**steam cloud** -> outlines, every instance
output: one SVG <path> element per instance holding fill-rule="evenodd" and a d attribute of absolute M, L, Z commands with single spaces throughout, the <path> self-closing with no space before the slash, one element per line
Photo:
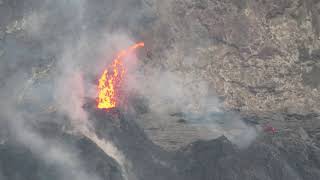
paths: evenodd
<path fill-rule="evenodd" d="M 47 111 L 53 106 L 59 114 L 66 114 L 72 120 L 71 124 L 82 133 L 86 133 L 90 124 L 88 116 L 82 107 L 86 97 L 95 98 L 95 79 L 102 71 L 103 67 L 110 63 L 115 52 L 132 44 L 137 40 L 131 37 L 139 37 L 144 29 L 150 25 L 146 20 L 155 19 L 152 7 L 143 1 L 136 0 L 128 1 L 106 1 L 99 3 L 95 1 L 77 0 L 39 1 L 34 0 L 32 6 L 38 7 L 36 11 L 26 10 L 24 17 L 12 25 L 7 25 L 13 29 L 7 35 L 5 43 L 0 46 L 5 52 L 0 62 L 1 114 L 5 117 L 3 121 L 8 122 L 11 131 L 16 133 L 15 135 L 19 142 L 29 148 L 45 160 L 61 166 L 61 172 L 63 179 L 88 179 L 99 180 L 98 175 L 87 173 L 82 166 L 81 160 L 70 152 L 69 147 L 65 144 L 48 140 L 32 130 L 30 122 L 43 121 L 38 112 Z M 135 64 L 134 58 L 128 66 L 131 75 L 127 85 L 129 90 L 134 90 L 148 99 L 151 112 L 159 114 L 168 114 L 172 112 L 182 112 L 186 114 L 187 120 L 192 120 L 194 116 L 202 114 L 205 118 L 212 119 L 209 114 L 213 112 L 221 112 L 221 104 L 214 95 L 210 95 L 209 84 L 197 78 L 196 73 L 183 73 L 178 71 L 164 70 L 156 66 Z M 255 130 L 248 127 L 233 115 L 227 128 L 235 127 L 242 130 L 237 134 L 232 136 L 224 127 L 213 122 L 211 129 L 219 129 L 220 134 L 230 135 L 231 139 L 241 145 L 247 145 L 256 135 Z M 122 166 L 126 166 L 125 157 L 109 142 L 104 142 L 108 147 L 103 150 Z M 14 34 L 23 33 L 28 41 L 36 43 L 31 47 L 28 42 L 22 41 Z M 174 57 L 169 57 L 168 61 L 174 61 Z M 84 134 L 94 139 L 94 135 Z M 96 139 L 97 144 L 104 144 Z M 75 169 L 79 173 L 73 173 Z M 62 121 L 58 123 L 66 123 Z"/>
<path fill-rule="evenodd" d="M 95 97 L 95 78 L 102 70 L 103 66 L 109 63 L 108 60 L 112 60 L 112 54 L 132 42 L 125 33 L 111 33 L 108 24 L 113 23 L 115 17 L 108 20 L 111 22 L 91 23 L 100 19 L 93 19 L 96 15 L 94 10 L 97 5 L 93 2 L 89 4 L 85 1 L 69 1 L 61 0 L 56 1 L 34 2 L 39 9 L 35 11 L 26 11 L 24 17 L 7 26 L 8 30 L 3 50 L 5 52 L 0 63 L 2 84 L 0 96 L 2 97 L 1 108 L 4 123 L 8 123 L 8 126 L 16 139 L 23 145 L 39 156 L 43 160 L 59 167 L 62 179 L 73 179 L 77 180 L 88 179 L 97 180 L 101 179 L 98 175 L 87 172 L 83 166 L 80 158 L 73 154 L 68 145 L 62 142 L 54 141 L 44 137 L 32 128 L 37 122 L 50 121 L 56 121 L 60 124 L 67 123 L 61 119 L 42 119 L 41 112 L 50 111 L 52 108 L 60 114 L 65 114 L 69 117 L 74 128 L 81 133 L 89 134 L 89 139 L 94 139 L 95 135 L 91 135 L 87 132 L 88 118 L 82 107 L 86 97 Z M 120 166 L 124 166 L 126 160 L 113 144 L 104 140 L 95 139 L 97 144 L 111 157 L 118 161 Z M 17 33 L 23 33 L 29 41 L 35 43 L 35 48 L 19 39 Z M 115 16 L 121 12 L 115 11 L 111 12 L 112 1 L 105 4 L 109 8 L 109 12 Z M 101 14 L 102 18 L 107 14 Z"/>

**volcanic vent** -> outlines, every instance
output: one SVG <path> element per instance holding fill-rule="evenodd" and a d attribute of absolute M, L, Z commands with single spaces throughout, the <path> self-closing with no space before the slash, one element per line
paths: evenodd
<path fill-rule="evenodd" d="M 139 180 L 150 179 L 158 180 L 167 179 L 180 179 L 176 173 L 170 168 L 172 163 L 170 159 L 170 155 L 157 146 L 147 138 L 143 131 L 135 122 L 136 114 L 125 110 L 124 106 L 131 102 L 127 101 L 128 95 L 123 91 L 122 87 L 128 71 L 124 62 L 124 59 L 138 49 L 144 47 L 144 42 L 134 44 L 125 50 L 120 51 L 116 57 L 108 67 L 103 72 L 98 82 L 98 96 L 95 103 L 92 99 L 88 99 L 84 107 L 89 116 L 90 123 L 92 126 L 91 130 L 85 128 L 80 132 L 86 137 L 96 144 L 101 150 L 105 152 L 107 156 L 112 157 L 118 164 L 124 180 L 130 180 L 135 179 Z"/>
<path fill-rule="evenodd" d="M 244 179 L 275 180 L 319 180 L 320 174 L 320 103 L 318 75 L 320 54 L 319 27 L 319 2 L 294 0 L 243 1 L 221 0 L 217 1 L 203 0 L 166 0 L 162 1 L 148 0 L 68 0 L 45 1 L 37 0 L 0 0 L 0 180 L 182 180 L 198 180 L 217 179 L 240 180 Z M 125 62 L 139 48 L 144 47 L 142 42 L 127 48 L 134 38 L 144 40 L 148 46 L 148 52 L 139 67 L 142 81 L 132 82 L 131 68 Z M 99 62 L 106 62 L 119 46 L 123 48 L 106 67 Z M 215 97 L 221 98 L 223 109 L 215 112 Z M 236 142 L 246 145 L 248 141 L 240 141 L 247 138 L 249 142 L 248 147 L 242 149 L 232 144 Z M 145 112 L 132 111 L 145 105 Z M 108 59 L 103 59 L 100 55 L 106 52 Z M 139 103 L 140 97 L 146 100 L 145 104 Z M 214 138 L 223 134 L 227 137 Z M 250 134 L 256 130 L 258 134 Z M 136 88 L 134 93 L 130 88 Z M 243 118 L 246 123 L 240 122 Z"/>

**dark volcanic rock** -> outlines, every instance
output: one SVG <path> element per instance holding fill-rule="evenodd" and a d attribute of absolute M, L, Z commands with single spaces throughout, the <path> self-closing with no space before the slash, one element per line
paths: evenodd
<path fill-rule="evenodd" d="M 38 180 L 45 178 L 51 180 L 58 179 L 59 174 L 57 168 L 51 167 L 36 157 L 26 148 L 22 146 L 16 146 L 8 144 L 2 144 L 0 147 L 1 159 L 0 163 L 1 163 L 0 167 L 1 167 L 0 179 L 5 180 L 17 179 L 18 180 Z"/>
<path fill-rule="evenodd" d="M 134 115 L 129 116 L 116 109 L 111 110 L 107 112 L 103 110 L 92 109 L 89 110 L 96 132 L 100 138 L 112 140 L 130 162 L 132 166 L 131 169 L 137 179 L 158 179 L 191 180 L 198 179 L 205 180 L 209 179 L 222 180 L 229 180 L 252 179 L 267 180 L 271 179 L 276 180 L 289 179 L 298 180 L 302 179 L 317 180 L 320 175 L 320 149 L 308 136 L 304 130 L 295 132 L 290 130 L 284 131 L 279 131 L 275 134 L 263 134 L 257 139 L 247 148 L 241 149 L 234 145 L 224 136 L 210 141 L 197 141 L 175 152 L 167 152 L 152 143 L 140 128 L 135 123 Z M 43 177 L 48 177 L 56 179 L 62 174 L 58 173 L 60 169 L 53 164 L 49 164 L 35 156 L 26 147 L 13 145 L 8 141 L 7 143 L 0 145 L 2 174 L 5 180 L 18 179 L 26 179 L 39 180 Z M 105 154 L 92 142 L 88 139 L 82 137 L 65 134 L 56 129 L 56 134 L 52 130 L 50 137 L 58 137 L 67 142 L 75 148 L 75 153 L 86 163 L 84 164 L 86 171 L 91 172 L 110 180 L 117 179 L 122 179 L 120 174 L 119 167 L 112 159 Z M 316 118 L 317 116 L 311 115 L 307 116 L 295 115 L 284 117 L 284 118 L 294 120 L 302 120 L 306 118 Z M 48 123 L 37 128 L 48 128 Z"/>
<path fill-rule="evenodd" d="M 165 179 L 169 178 L 180 179 L 199 179 L 203 180 L 210 179 L 225 180 L 254 179 L 265 180 L 272 179 L 276 180 L 289 179 L 297 180 L 302 179 L 317 180 L 320 174 L 319 157 L 320 150 L 315 144 L 311 142 L 308 136 L 304 130 L 298 130 L 290 129 L 286 131 L 281 131 L 274 134 L 263 134 L 247 148 L 241 149 L 234 145 L 224 136 L 210 141 L 197 141 L 175 152 L 166 152 L 152 143 L 135 123 L 134 116 L 126 114 L 122 114 L 120 110 L 113 110 L 109 112 L 98 110 L 92 113 L 95 123 L 95 127 L 100 137 L 111 138 L 133 164 L 133 168 L 138 178 L 147 179 L 151 177 L 154 179 Z M 278 121 L 281 116 L 286 119 L 297 120 L 307 120 L 311 121 L 318 116 L 310 114 L 305 116 L 297 115 L 278 116 Z M 295 133 L 299 133 L 298 137 Z"/>
<path fill-rule="evenodd" d="M 130 169 L 137 180 L 280 180 L 284 179 L 301 180 L 320 180 L 320 95 L 319 90 L 320 64 L 320 23 L 319 12 L 320 2 L 316 0 L 169 0 L 165 1 L 143 0 L 42 1 L 38 0 L 0 0 L 0 180 L 72 180 L 82 173 L 92 175 L 92 179 L 123 180 L 121 165 L 114 159 L 101 150 L 96 143 L 89 138 L 73 132 L 69 117 L 61 117 L 65 110 L 53 106 L 61 106 L 71 98 L 59 103 L 53 102 L 56 94 L 53 89 L 55 82 L 60 80 L 62 71 L 69 77 L 77 69 L 86 75 L 95 77 L 94 70 L 97 66 L 91 60 L 100 58 L 98 54 L 104 40 L 105 32 L 117 40 L 119 32 L 146 42 L 146 57 L 141 59 L 141 69 L 145 70 L 144 82 L 156 72 L 152 70 L 167 71 L 186 77 L 188 85 L 203 82 L 210 84 L 208 92 L 223 97 L 224 108 L 237 111 L 246 118 L 246 122 L 258 129 L 269 123 L 277 129 L 274 133 L 259 131 L 258 136 L 248 147 L 240 149 L 223 136 L 214 140 L 196 141 L 176 151 L 169 152 L 165 150 L 169 145 L 180 147 L 191 140 L 197 140 L 199 131 L 187 128 L 187 121 L 181 113 L 167 114 L 172 118 L 176 118 L 173 127 L 169 119 L 163 127 L 149 126 L 147 130 L 137 125 L 139 115 L 120 109 L 113 109 L 108 112 L 96 109 L 92 104 L 85 107 L 93 130 L 100 139 L 109 140 L 116 146 L 130 163 Z M 24 122 L 22 130 L 31 127 L 33 133 L 25 141 L 23 132 L 19 140 L 17 129 L 8 127 L 11 122 L 17 122 L 21 117 Z M 132 97 L 133 108 L 137 113 L 146 114 L 152 112 L 142 98 Z M 49 143 L 58 141 L 72 150 L 68 154 L 76 159 L 76 165 L 67 161 L 63 153 L 55 152 L 55 144 Z M 198 95 L 206 88 L 185 88 L 186 90 L 196 89 L 194 102 L 200 99 Z M 155 132 L 166 133 L 170 127 L 174 133 L 161 136 Z M 153 143 L 156 138 L 161 139 L 163 148 Z M 207 123 L 204 115 L 195 121 Z M 82 100 L 76 92 L 69 95 Z M 107 54 L 118 48 L 109 47 Z M 151 116 L 144 123 L 155 121 Z M 41 137 L 40 142 L 32 142 L 38 140 L 36 134 Z M 62 84 L 69 90 L 69 83 Z M 2 118 L 2 114 L 9 114 L 7 118 Z M 47 157 L 52 152 L 55 157 Z M 228 120 L 218 118 L 223 122 Z"/>
<path fill-rule="evenodd" d="M 225 137 L 223 137 L 210 141 L 197 142 L 178 152 L 176 157 L 178 161 L 179 173 L 183 175 L 185 179 L 204 179 L 202 180 L 211 179 L 223 180 L 254 179 L 264 180 L 271 179 L 275 180 L 290 179 L 312 179 L 316 180 L 319 176 L 319 165 L 315 164 L 308 156 L 313 155 L 312 151 L 306 156 L 302 154 L 295 154 L 288 149 L 279 149 L 266 143 L 260 142 L 255 143 L 246 149 L 239 149 L 232 145 Z M 309 146 L 307 147 L 310 151 L 313 148 Z"/>
<path fill-rule="evenodd" d="M 303 77 L 304 83 L 308 86 L 309 86 L 313 88 L 318 88 L 320 84 L 320 78 L 319 80 L 320 74 L 320 69 L 319 67 L 315 67 L 309 72 L 304 74 Z"/>
<path fill-rule="evenodd" d="M 121 151 L 126 157 L 132 165 L 132 169 L 137 179 L 142 180 L 155 179 L 153 180 L 172 179 L 179 179 L 178 177 L 172 168 L 172 164 L 170 159 L 171 155 L 158 146 L 157 146 L 149 140 L 143 131 L 136 123 L 134 117 L 136 116 L 133 114 L 128 114 L 124 113 L 119 109 L 102 110 L 95 108 L 95 103 L 87 106 L 87 110 L 89 110 L 91 116 L 89 117 L 92 122 L 97 134 L 99 138 L 110 139 Z"/>
<path fill-rule="evenodd" d="M 66 177 L 61 173 L 61 169 L 58 165 L 47 162 L 40 158 L 38 154 L 34 154 L 29 148 L 24 146 L 13 144 L 12 145 L 10 141 L 0 145 L 0 180 L 41 180 L 45 179 L 52 180 L 64 180 Z M 71 146 L 77 150 L 74 154 L 82 159 L 85 163 L 85 170 L 89 173 L 96 174 L 109 180 L 122 180 L 121 173 L 117 164 L 111 158 L 107 156 L 88 139 L 65 135 L 63 139 L 70 142 L 69 146 Z M 83 172 L 77 172 L 79 169 L 72 169 L 71 167 L 70 171 L 75 171 L 75 173 L 81 173 Z"/>

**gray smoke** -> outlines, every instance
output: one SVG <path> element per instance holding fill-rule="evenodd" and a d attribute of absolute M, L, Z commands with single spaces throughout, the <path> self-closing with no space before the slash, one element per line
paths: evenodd
<path fill-rule="evenodd" d="M 64 179 L 87 179 L 100 180 L 97 175 L 86 172 L 82 165 L 81 159 L 73 155 L 68 145 L 44 137 L 33 129 L 34 124 L 45 121 L 56 121 L 61 124 L 67 123 L 60 119 L 42 119 L 41 112 L 55 111 L 59 114 L 67 115 L 75 129 L 89 126 L 88 116 L 82 107 L 86 98 L 96 98 L 96 79 L 102 71 L 111 61 L 118 51 L 131 45 L 136 41 L 145 40 L 148 47 L 157 48 L 158 44 L 154 45 L 148 42 L 161 42 L 161 35 L 166 36 L 165 26 L 154 25 L 168 18 L 165 11 L 171 2 L 159 3 L 151 1 L 125 0 L 116 1 L 110 0 L 103 1 L 69 0 L 46 1 L 34 0 L 30 2 L 30 8 L 26 3 L 21 16 L 5 24 L 5 37 L 0 43 L 0 99 L 0 113 L 4 117 L 1 121 L 6 122 L 21 144 L 27 147 L 44 160 L 61 167 L 61 174 Z M 183 71 L 179 69 L 172 69 L 174 63 L 181 59 L 188 66 L 192 68 L 196 54 L 184 56 L 177 45 L 178 49 L 166 51 L 162 58 L 149 59 L 145 57 L 138 60 L 133 56 L 128 60 L 129 76 L 127 83 L 128 90 L 136 92 L 146 98 L 152 113 L 163 115 L 175 112 L 181 112 L 185 114 L 187 121 L 197 121 L 198 116 L 209 120 L 211 125 L 209 129 L 219 131 L 219 135 L 226 134 L 237 143 L 247 145 L 255 136 L 255 131 L 247 126 L 236 116 L 229 120 L 227 128 L 215 122 L 209 115 L 216 112 L 222 113 L 222 105 L 211 91 L 210 86 L 196 71 Z M 143 60 L 163 63 L 166 68 L 146 62 L 142 62 Z M 114 159 L 125 159 L 121 153 L 112 153 L 121 156 Z M 234 129 L 241 129 L 236 132 L 230 132 Z"/>
<path fill-rule="evenodd" d="M 32 153 L 37 155 L 43 160 L 58 167 L 62 179 L 72 179 L 79 180 L 90 179 L 97 180 L 101 179 L 98 175 L 87 172 L 83 166 L 84 162 L 72 152 L 72 147 L 62 142 L 45 137 L 34 129 L 40 123 L 54 121 L 64 127 L 71 123 L 73 129 L 81 133 L 89 123 L 87 114 L 83 109 L 84 99 L 88 97 L 95 98 L 95 78 L 101 73 L 103 68 L 111 61 L 115 52 L 133 43 L 127 32 L 120 30 L 112 30 L 111 25 L 115 23 L 116 17 L 121 15 L 121 7 L 128 9 L 131 5 L 121 2 L 106 1 L 104 5 L 109 9 L 95 10 L 102 5 L 97 2 L 78 1 L 60 0 L 58 1 L 46 1 L 40 2 L 32 1 L 32 7 L 24 9 L 23 16 L 7 24 L 6 23 L 5 38 L 1 43 L 0 79 L 1 83 L 1 114 L 3 123 L 7 123 L 17 142 L 28 148 Z M 59 114 L 68 116 L 71 122 L 66 122 L 62 119 L 47 119 L 40 115 L 54 110 Z M 110 150 L 110 154 L 106 153 L 117 161 L 124 159 L 120 152 L 113 152 L 117 150 L 110 142 L 105 142 Z M 113 4 L 119 9 L 114 10 Z M 117 162 L 121 165 L 125 162 Z"/>

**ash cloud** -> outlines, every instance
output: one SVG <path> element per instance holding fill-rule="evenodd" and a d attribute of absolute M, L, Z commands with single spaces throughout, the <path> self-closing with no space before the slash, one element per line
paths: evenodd
<path fill-rule="evenodd" d="M 138 81 L 138 92 L 145 95 L 148 99 L 150 111 L 160 117 L 158 120 L 160 121 L 164 118 L 168 118 L 168 115 L 173 115 L 183 119 L 189 126 L 193 127 L 199 131 L 199 135 L 203 131 L 208 131 L 207 135 L 201 137 L 207 139 L 213 139 L 223 135 L 237 145 L 242 148 L 249 146 L 253 140 L 257 137 L 258 133 L 256 129 L 245 124 L 238 114 L 224 110 L 222 102 L 215 96 L 210 94 L 210 90 L 207 83 L 203 81 L 195 79 L 192 79 L 192 75 L 184 75 L 180 76 L 171 72 L 160 72 L 158 75 L 152 74 L 154 75 L 143 76 L 144 80 Z M 164 120 L 162 121 L 166 122 L 169 120 Z M 176 122 L 168 122 L 172 124 Z"/>
<path fill-rule="evenodd" d="M 7 26 L 7 33 L 0 47 L 5 53 L 1 56 L 0 69 L 0 80 L 1 114 L 6 117 L 2 121 L 9 122 L 10 130 L 18 141 L 44 160 L 62 167 L 61 174 L 64 179 L 89 179 L 100 180 L 98 175 L 87 173 L 80 158 L 72 155 L 70 147 L 62 142 L 54 142 L 45 138 L 31 127 L 36 123 L 47 121 L 56 121 L 61 124 L 67 123 L 60 119 L 42 119 L 41 112 L 49 112 L 51 107 L 60 114 L 65 114 L 70 118 L 74 127 L 80 129 L 89 125 L 88 116 L 82 107 L 86 97 L 92 98 L 96 96 L 95 88 L 97 77 L 105 66 L 113 59 L 115 52 L 132 44 L 137 40 L 131 37 L 142 38 L 146 27 L 150 27 L 156 16 L 151 5 L 139 0 L 124 1 L 91 1 L 79 0 L 35 1 L 24 11 L 22 17 Z M 207 117 L 210 112 L 221 112 L 220 104 L 215 96 L 208 95 L 208 84 L 201 80 L 197 79 L 195 74 L 190 73 L 184 74 L 177 71 L 162 70 L 158 67 L 146 66 L 141 68 L 139 62 L 129 65 L 131 74 L 127 87 L 148 99 L 151 111 L 160 114 L 170 114 L 171 112 L 182 111 L 191 122 L 193 114 L 201 114 Z M 113 156 L 121 156 L 114 158 L 125 161 L 125 157 L 118 152 Z M 212 129 L 216 128 L 217 124 L 213 123 Z M 168 61 L 175 60 L 168 57 Z M 226 132 L 222 127 L 222 134 Z M 239 127 L 245 127 L 242 123 Z"/>
<path fill-rule="evenodd" d="M 198 131 L 200 138 L 209 139 L 213 139 L 223 135 L 225 136 L 235 144 L 242 148 L 248 147 L 255 139 L 258 135 L 258 130 L 254 127 L 250 127 L 241 119 L 240 115 L 226 110 L 223 105 L 223 101 L 218 98 L 205 76 L 205 70 L 196 70 L 197 62 L 204 61 L 191 52 L 185 53 L 183 48 L 179 50 L 170 50 L 164 58 L 167 62 L 163 67 L 155 65 L 141 65 L 138 70 L 131 74 L 134 78 L 128 82 L 130 88 L 134 89 L 138 94 L 142 94 L 147 100 L 149 109 L 149 114 L 154 114 L 154 121 L 160 121 L 159 125 L 174 126 L 177 120 L 169 116 L 177 117 L 191 127 Z M 173 64 L 178 62 L 181 61 L 181 64 Z M 204 136 L 204 130 L 206 133 Z"/>
<path fill-rule="evenodd" d="M 44 118 L 40 114 L 54 111 L 69 118 L 73 127 L 80 132 L 88 126 L 88 117 L 82 107 L 86 97 L 95 98 L 96 79 L 103 68 L 111 61 L 114 54 L 121 48 L 131 45 L 133 41 L 125 28 L 136 24 L 127 24 L 128 22 L 137 21 L 141 15 L 141 11 L 135 16 L 129 15 L 139 11 L 137 8 L 132 8 L 134 1 L 130 4 L 125 1 L 106 1 L 102 3 L 105 8 L 101 8 L 102 4 L 98 1 L 72 0 L 60 0 L 58 1 L 31 1 L 27 3 L 19 2 L 21 6 L 25 6 L 22 17 L 18 18 L 7 25 L 5 38 L 1 41 L 0 47 L 4 52 L 1 56 L 0 68 L 1 90 L 0 97 L 2 97 L 1 108 L 1 113 L 4 118 L 3 122 L 8 122 L 8 126 L 13 137 L 18 143 L 23 145 L 43 160 L 58 167 L 62 179 L 74 179 L 78 180 L 87 179 L 101 180 L 98 175 L 87 172 L 80 157 L 73 154 L 70 146 L 62 142 L 48 138 L 42 133 L 38 132 L 35 127 L 44 122 L 55 122 L 65 127 L 70 123 L 61 118 Z M 107 150 L 112 149 L 111 156 L 116 160 L 125 158 L 118 151 L 109 141 Z M 121 17 L 124 11 L 128 13 L 125 17 Z"/>

